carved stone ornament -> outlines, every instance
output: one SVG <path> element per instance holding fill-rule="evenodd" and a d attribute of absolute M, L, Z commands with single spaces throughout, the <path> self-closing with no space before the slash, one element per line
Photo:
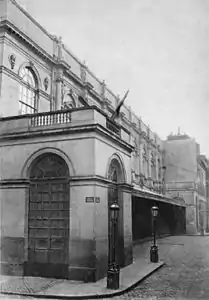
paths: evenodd
<path fill-rule="evenodd" d="M 49 83 L 49 79 L 47 77 L 45 78 L 44 79 L 44 85 L 45 91 L 47 91 Z"/>
<path fill-rule="evenodd" d="M 14 69 L 16 60 L 16 56 L 14 54 L 10 54 L 9 56 L 9 60 L 11 68 L 12 69 Z"/>
<path fill-rule="evenodd" d="M 83 65 L 80 66 L 80 70 L 81 78 L 82 82 L 86 82 L 86 65 L 85 61 L 84 61 Z"/>
<path fill-rule="evenodd" d="M 153 167 L 156 166 L 156 160 L 155 155 L 153 152 L 151 155 L 151 164 Z"/>
<path fill-rule="evenodd" d="M 145 144 L 143 147 L 143 157 L 146 158 L 147 158 L 147 149 Z"/>
<path fill-rule="evenodd" d="M 141 188 L 143 188 L 143 187 L 145 184 L 145 176 L 141 173 L 140 172 L 139 179 L 139 183 Z"/>
<path fill-rule="evenodd" d="M 137 142 L 136 138 L 134 138 L 133 143 L 134 148 L 133 153 L 134 156 L 137 156 L 138 154 L 138 149 Z"/>
<path fill-rule="evenodd" d="M 101 97 L 104 98 L 105 98 L 105 92 L 106 84 L 104 80 L 101 82 Z"/>

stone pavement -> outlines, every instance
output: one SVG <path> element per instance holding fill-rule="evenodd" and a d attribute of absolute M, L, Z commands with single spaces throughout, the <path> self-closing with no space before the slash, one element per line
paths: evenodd
<path fill-rule="evenodd" d="M 173 299 L 182 300 L 189 299 L 193 300 L 202 299 L 209 300 L 209 235 L 203 236 L 178 236 L 168 237 L 164 239 L 158 240 L 160 258 L 165 262 L 164 267 L 146 279 L 130 291 L 118 297 L 113 297 L 112 300 L 125 300 L 136 299 L 138 300 L 143 299 L 156 300 L 160 299 L 165 300 L 169 300 Z M 146 245 L 144 243 L 143 248 L 145 253 Z M 136 252 L 138 245 L 135 249 Z"/>
<path fill-rule="evenodd" d="M 172 237 L 168 237 L 158 240 L 160 258 L 166 263 L 164 266 L 128 291 L 112 298 L 114 300 L 124 300 L 141 299 L 156 300 L 160 299 L 165 300 L 176 299 L 182 300 L 189 299 L 193 300 L 202 299 L 209 300 L 209 236 L 174 236 Z M 44 284 L 42 279 L 39 284 L 45 292 L 45 296 L 50 291 L 66 293 L 70 288 L 70 293 L 80 290 L 79 294 L 84 293 L 84 289 L 88 284 L 68 282 L 68 289 L 63 281 L 60 281 L 59 284 L 53 283 L 53 279 L 47 279 Z M 149 250 L 150 242 L 146 242 L 134 247 L 134 256 L 136 260 L 135 264 L 137 272 L 143 272 L 144 267 L 149 265 L 147 258 L 149 257 Z M 24 299 L 24 297 L 2 295 L 2 299 L 14 300 L 17 299 Z M 126 277 L 131 280 L 135 275 L 130 270 L 129 268 L 130 274 Z M 91 284 L 91 293 L 98 284 L 98 282 Z M 34 299 L 38 299 L 38 297 L 42 297 L 39 291 L 38 294 L 34 294 Z M 38 285 L 30 285 L 30 289 L 34 288 L 38 290 Z M 106 280 L 103 280 L 103 289 L 105 290 Z M 87 295 L 87 299 L 92 299 L 91 294 Z M 103 299 L 107 299 L 108 293 L 101 298 Z M 143 262 L 147 262 L 143 266 Z M 57 295 L 55 299 L 59 299 Z"/>
<path fill-rule="evenodd" d="M 158 269 L 163 266 L 163 262 L 155 263 L 149 263 L 149 250 L 145 256 L 143 247 L 139 248 L 135 256 L 133 264 L 121 269 L 120 274 L 120 288 L 117 290 L 111 290 L 106 288 L 106 278 L 103 279 L 94 283 L 87 283 L 64 280 L 59 280 L 46 278 L 32 277 L 20 277 L 2 276 L 0 286 L 1 293 L 7 295 L 12 295 L 33 296 L 36 298 L 44 298 L 44 297 L 56 299 L 63 299 L 72 298 L 70 299 L 82 298 L 91 299 L 100 297 L 105 297 L 122 294 Z M 140 255 L 140 250 L 143 254 L 143 256 Z"/>

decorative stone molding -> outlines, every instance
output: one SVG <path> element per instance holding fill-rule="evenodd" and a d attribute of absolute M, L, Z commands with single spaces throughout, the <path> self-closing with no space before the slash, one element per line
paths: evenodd
<path fill-rule="evenodd" d="M 85 82 L 85 88 L 88 90 L 92 90 L 94 87 L 91 83 L 87 82 Z"/>
<path fill-rule="evenodd" d="M 125 117 L 125 113 L 124 112 L 120 112 L 120 114 L 119 114 L 122 120 L 123 119 L 124 121 Z"/>
<path fill-rule="evenodd" d="M 153 189 L 153 179 L 150 177 L 147 178 L 148 187 L 151 189 Z"/>
<path fill-rule="evenodd" d="M 56 79 L 56 82 L 59 83 L 59 82 L 63 83 L 63 79 L 62 75 L 58 75 Z"/>
<path fill-rule="evenodd" d="M 44 82 L 44 87 L 45 91 L 47 91 L 49 83 L 49 80 L 47 76 L 46 78 L 45 76 L 44 80 L 43 84 Z"/>
<path fill-rule="evenodd" d="M 11 69 L 13 70 L 15 66 L 16 58 L 15 54 L 10 54 L 8 58 L 8 59 L 10 63 Z"/>
<path fill-rule="evenodd" d="M 21 74 L 25 68 L 30 68 L 34 74 L 36 78 L 35 78 L 37 82 L 36 83 L 38 88 L 41 89 L 42 87 L 42 81 L 38 71 L 34 63 L 30 60 L 31 61 L 26 61 L 19 66 L 18 75 L 19 75 L 21 80 L 22 80 L 22 76 Z"/>
<path fill-rule="evenodd" d="M 152 166 L 156 166 L 156 156 L 154 152 L 152 152 L 151 155 L 151 164 Z"/>
<path fill-rule="evenodd" d="M 101 82 L 101 96 L 104 100 L 105 98 L 105 92 L 106 84 L 104 80 Z"/>
<path fill-rule="evenodd" d="M 133 151 L 133 155 L 134 157 L 138 156 L 138 151 L 137 142 L 136 138 L 134 138 L 132 143 L 133 143 L 134 150 Z"/>
<path fill-rule="evenodd" d="M 143 137 L 146 141 L 147 139 L 147 133 L 145 131 L 141 131 L 141 137 Z"/>
<path fill-rule="evenodd" d="M 141 188 L 143 188 L 145 184 L 145 177 L 141 172 L 139 175 L 139 184 Z"/>
<path fill-rule="evenodd" d="M 86 64 L 84 60 L 84 63 L 80 65 L 80 74 L 82 82 L 85 83 L 86 81 L 86 67 L 87 69 Z"/>
<path fill-rule="evenodd" d="M 34 68 L 34 63 L 31 61 L 29 61 L 29 66 L 32 68 Z"/>
<path fill-rule="evenodd" d="M 135 171 L 133 168 L 131 171 L 131 176 L 132 182 L 136 182 Z"/>

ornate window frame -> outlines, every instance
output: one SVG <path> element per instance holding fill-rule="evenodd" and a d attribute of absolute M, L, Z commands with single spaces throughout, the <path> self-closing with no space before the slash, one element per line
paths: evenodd
<path fill-rule="evenodd" d="M 36 113 L 38 110 L 39 90 L 41 82 L 40 79 L 39 75 L 32 62 L 26 62 L 21 65 L 19 69 L 18 74 L 20 78 L 19 93 L 19 114 Z"/>

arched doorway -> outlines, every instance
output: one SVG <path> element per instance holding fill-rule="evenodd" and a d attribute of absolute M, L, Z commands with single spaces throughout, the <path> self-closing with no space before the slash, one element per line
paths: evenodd
<path fill-rule="evenodd" d="M 30 188 L 29 197 L 28 220 L 28 260 L 25 266 L 25 275 L 30 276 L 38 276 L 60 278 L 68 278 L 69 244 L 69 171 L 66 162 L 58 155 L 51 153 L 45 153 L 36 159 L 30 170 Z"/>
<path fill-rule="evenodd" d="M 109 182 L 108 193 L 108 263 L 112 263 L 112 256 L 113 230 L 112 226 L 113 226 L 110 213 L 110 207 L 113 203 L 115 201 L 117 202 L 120 208 L 119 210 L 119 214 L 116 238 L 116 257 L 115 257 L 117 265 L 123 266 L 124 262 L 124 254 L 123 229 L 123 205 L 121 197 L 121 192 L 118 184 L 124 181 L 123 171 L 118 159 L 114 158 L 113 158 L 109 166 L 108 174 L 108 178 L 111 182 L 110 184 Z"/>

